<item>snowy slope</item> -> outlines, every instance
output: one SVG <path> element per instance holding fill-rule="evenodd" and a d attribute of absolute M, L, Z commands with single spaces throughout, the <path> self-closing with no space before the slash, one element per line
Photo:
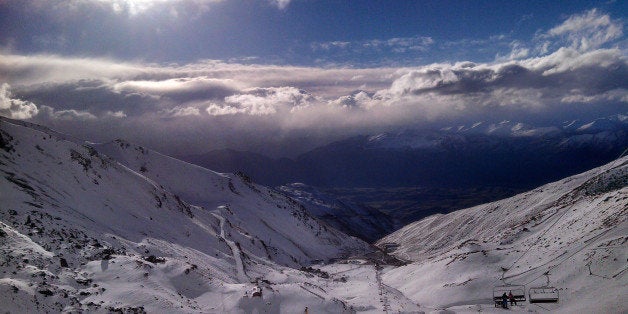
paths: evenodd
<path fill-rule="evenodd" d="M 443 215 L 435 215 L 411 224 L 379 241 L 378 245 L 393 243 L 400 245 L 392 254 L 413 262 L 409 265 L 388 271 L 383 277 L 385 283 L 396 288 L 418 303 L 437 308 L 476 310 L 478 304 L 490 304 L 493 286 L 502 285 L 501 276 L 509 284 L 525 284 L 527 288 L 546 284 L 545 272 L 549 272 L 551 283 L 560 289 L 560 303 L 547 305 L 524 305 L 517 308 L 523 311 L 543 311 L 547 309 L 558 312 L 571 313 L 619 313 L 628 311 L 628 303 L 625 298 L 628 292 L 628 156 L 599 168 L 553 183 L 542 186 L 532 191 L 503 200 Z"/>
<path fill-rule="evenodd" d="M 368 241 L 373 242 L 394 230 L 395 225 L 392 218 L 385 214 L 375 209 L 360 205 L 342 202 L 332 195 L 325 193 L 314 187 L 301 183 L 294 183 L 285 185 L 279 187 L 279 190 L 285 193 L 305 206 L 312 215 L 326 222 L 335 228 L 344 232 Z"/>
<path fill-rule="evenodd" d="M 255 255 L 267 257 L 283 265 L 292 266 L 308 264 L 313 260 L 323 260 L 353 251 L 365 252 L 369 248 L 361 241 L 341 233 L 312 218 L 301 205 L 275 191 L 251 182 L 244 174 L 231 175 L 221 174 L 202 168 L 120 140 L 113 142 L 94 146 L 96 150 L 111 157 L 148 178 L 157 182 L 167 190 L 173 192 L 187 202 L 209 209 L 219 209 L 227 221 L 236 231 L 231 235 L 246 250 L 252 251 Z"/>
<path fill-rule="evenodd" d="M 505 268 L 504 281 L 532 286 L 545 284 L 543 273 L 549 271 L 551 282 L 560 289 L 561 301 L 557 304 L 531 305 L 526 303 L 515 308 L 516 312 L 626 313 L 628 239 L 628 157 L 605 166 L 508 199 L 426 219 L 410 225 L 377 242 L 400 244 L 394 255 L 412 262 L 405 266 L 385 265 L 389 260 L 363 242 L 339 232 L 311 217 L 297 202 L 280 193 L 252 183 L 245 175 L 226 175 L 197 167 L 120 140 L 101 145 L 83 143 L 38 126 L 0 118 L 0 304 L 4 312 L 16 313 L 63 312 L 184 313 L 303 313 L 306 306 L 310 313 L 405 313 L 502 312 L 491 305 L 492 286 L 500 284 L 501 268 Z M 256 286 L 265 292 L 262 298 L 249 297 Z"/>
<path fill-rule="evenodd" d="M 266 300 L 275 300 L 271 306 L 282 310 L 302 310 L 305 303 L 320 311 L 341 312 L 347 305 L 323 292 L 320 297 L 294 292 L 303 290 L 292 282 L 302 283 L 317 280 L 306 273 L 284 267 L 306 265 L 315 260 L 324 260 L 371 250 L 367 244 L 332 229 L 312 218 L 294 201 L 273 191 L 247 182 L 246 178 L 215 173 L 133 146 L 130 152 L 146 158 L 142 162 L 148 170 L 137 172 L 87 145 L 80 145 L 42 127 L 34 128 L 21 122 L 0 118 L 0 303 L 4 311 L 17 312 L 104 311 L 190 312 L 205 313 L 238 312 L 253 308 L 263 309 L 268 306 Z M 257 278 L 266 279 L 267 294 L 262 302 L 242 297 Z M 127 153 L 121 146 L 120 157 Z"/>

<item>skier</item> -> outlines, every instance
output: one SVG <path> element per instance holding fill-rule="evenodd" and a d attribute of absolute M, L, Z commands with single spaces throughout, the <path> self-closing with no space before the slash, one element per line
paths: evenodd
<path fill-rule="evenodd" d="M 502 306 L 504 309 L 508 309 L 508 297 L 506 293 L 504 292 L 502 296 Z"/>
<path fill-rule="evenodd" d="M 508 297 L 510 301 L 510 305 L 513 306 L 513 305 L 517 305 L 516 300 L 514 297 L 514 296 L 510 290 L 508 296 Z"/>

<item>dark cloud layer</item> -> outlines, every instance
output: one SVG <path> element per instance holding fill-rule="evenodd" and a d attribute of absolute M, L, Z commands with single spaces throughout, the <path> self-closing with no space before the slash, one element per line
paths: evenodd
<path fill-rule="evenodd" d="M 528 44 L 520 42 L 512 44 L 512 53 L 488 63 L 458 62 L 398 68 L 357 68 L 329 67 L 325 68 L 242 64 L 208 60 L 182 65 L 164 65 L 135 62 L 122 63 L 106 59 L 72 58 L 49 55 L 24 56 L 7 53 L 0 56 L 0 114 L 18 119 L 30 119 L 94 141 L 103 141 L 123 137 L 169 153 L 197 153 L 219 148 L 250 149 L 274 155 L 288 154 L 346 136 L 400 128 L 450 124 L 481 120 L 515 120 L 536 124 L 589 116 L 628 112 L 628 62 L 623 47 L 623 24 L 595 10 L 567 18 L 562 24 L 545 32 L 540 32 Z M 416 38 L 389 42 L 361 43 L 390 47 L 419 47 L 432 44 L 431 39 Z M 354 44 L 337 43 L 324 49 L 342 49 Z"/>

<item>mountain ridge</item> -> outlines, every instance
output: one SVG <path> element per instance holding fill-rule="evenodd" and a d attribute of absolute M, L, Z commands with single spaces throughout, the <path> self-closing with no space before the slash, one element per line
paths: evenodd
<path fill-rule="evenodd" d="M 544 309 L 559 312 L 620 312 L 627 306 L 619 297 L 627 292 L 625 284 L 628 222 L 628 157 L 623 157 L 601 167 L 545 185 L 513 197 L 445 214 L 433 215 L 408 225 L 378 241 L 379 246 L 395 244 L 395 255 L 412 263 L 389 272 L 383 277 L 388 284 L 397 283 L 395 287 L 415 301 L 422 303 L 429 302 L 432 295 L 449 295 L 439 306 L 458 303 L 467 304 L 464 299 L 481 299 L 490 294 L 492 287 L 505 284 L 532 286 L 552 285 L 560 289 L 561 305 L 550 305 Z M 544 275 L 550 272 L 550 283 L 545 282 Z M 431 287 L 430 291 L 420 290 L 421 285 Z"/>
<path fill-rule="evenodd" d="M 0 303 L 8 305 L 8 311 L 23 312 L 99 311 L 104 312 L 153 312 L 168 309 L 184 312 L 219 312 L 248 307 L 240 298 L 252 284 L 270 275 L 273 281 L 306 280 L 298 269 L 316 262 L 375 251 L 369 245 L 334 229 L 312 217 L 295 201 L 279 193 L 251 182 L 246 176 L 216 173 L 122 141 L 112 142 L 118 149 L 120 161 L 98 151 L 99 145 L 68 141 L 45 128 L 35 128 L 0 117 L 0 195 L 1 199 L 0 224 L 0 264 L 3 274 L 0 278 Z M 216 306 L 215 301 L 225 294 L 235 297 L 234 302 Z M 321 302 L 318 308 L 342 308 L 342 302 Z M 283 301 L 300 308 L 300 300 L 311 300 L 308 296 Z"/>

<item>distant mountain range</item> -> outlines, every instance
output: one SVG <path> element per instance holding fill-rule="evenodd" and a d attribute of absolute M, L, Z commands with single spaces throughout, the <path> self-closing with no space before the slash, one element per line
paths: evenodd
<path fill-rule="evenodd" d="M 628 145 L 628 115 L 617 115 L 590 121 L 569 121 L 560 126 L 540 127 L 509 121 L 494 123 L 479 122 L 468 126 L 449 127 L 438 130 L 405 130 L 395 133 L 386 133 L 353 137 L 317 148 L 292 159 L 285 158 L 275 159 L 254 153 L 230 150 L 215 150 L 202 155 L 180 156 L 184 160 L 219 171 L 230 172 L 242 171 L 260 183 L 273 186 L 296 182 L 323 187 L 391 187 L 424 186 L 458 187 L 463 186 L 505 186 L 521 188 L 529 188 L 579 172 L 604 163 L 617 157 Z"/>
<path fill-rule="evenodd" d="M 628 115 L 621 114 L 590 121 L 569 121 L 557 126 L 541 127 L 510 121 L 495 123 L 480 122 L 470 125 L 454 126 L 436 130 L 407 130 L 391 133 L 357 136 L 316 148 L 293 159 L 273 159 L 258 154 L 228 150 L 220 150 L 192 156 L 179 156 L 183 160 L 218 171 L 229 172 L 243 171 L 255 181 L 266 185 L 275 186 L 298 182 L 317 187 L 339 197 L 347 202 L 362 203 L 381 210 L 398 218 L 401 224 L 408 223 L 436 212 L 445 212 L 502 198 L 606 163 L 620 155 L 628 146 Z M 423 191 L 399 201 L 400 191 L 415 186 Z M 378 205 L 370 201 L 373 191 L 378 193 Z M 425 199 L 434 199 L 435 195 L 443 196 L 425 205 Z M 447 206 L 438 205 L 441 200 L 446 200 Z"/>

